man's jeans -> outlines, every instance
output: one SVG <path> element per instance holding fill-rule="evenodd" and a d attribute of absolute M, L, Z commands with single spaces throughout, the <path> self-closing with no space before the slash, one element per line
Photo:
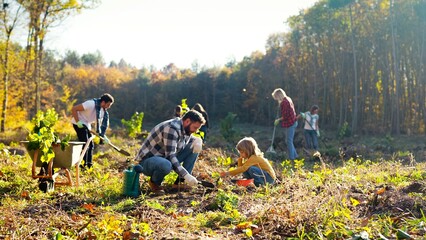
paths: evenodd
<path fill-rule="evenodd" d="M 172 168 L 171 161 L 163 157 L 158 156 L 154 156 L 144 160 L 139 163 L 143 168 L 142 173 L 147 176 L 150 176 L 153 183 L 160 186 L 163 181 L 165 176 L 171 172 Z M 188 144 L 182 151 L 177 154 L 177 157 L 179 161 L 187 171 L 191 174 L 199 153 L 193 153 L 191 148 L 191 144 Z"/>
<path fill-rule="evenodd" d="M 275 183 L 274 182 L 274 180 L 268 173 L 268 172 L 261 169 L 257 167 L 253 166 L 251 166 L 247 171 L 243 173 L 243 176 L 248 179 L 254 179 L 254 184 L 257 186 L 264 185 L 266 184 L 265 181 L 271 184 Z"/>
<path fill-rule="evenodd" d="M 298 123 L 296 120 L 295 123 L 291 126 L 288 128 L 284 128 L 285 130 L 286 138 L 286 142 L 288 149 L 289 159 L 292 160 L 296 159 L 298 156 L 298 155 L 294 146 L 293 140 L 294 140 L 295 131 L 298 125 Z"/>

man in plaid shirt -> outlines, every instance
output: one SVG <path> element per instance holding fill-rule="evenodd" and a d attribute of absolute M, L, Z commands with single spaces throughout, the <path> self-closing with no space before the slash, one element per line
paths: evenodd
<path fill-rule="evenodd" d="M 152 191 L 156 193 L 164 193 L 161 184 L 165 177 L 173 169 L 179 176 L 175 183 L 178 185 L 181 178 L 185 180 L 185 183 L 189 186 L 193 186 L 198 183 L 197 179 L 191 175 L 193 168 L 198 156 L 201 151 L 202 143 L 201 139 L 190 135 L 197 131 L 206 122 L 201 114 L 194 110 L 190 110 L 181 118 L 176 118 L 165 121 L 159 124 L 153 128 L 143 143 L 136 158 L 141 166 L 140 171 L 144 174 L 151 177 L 149 184 Z"/>

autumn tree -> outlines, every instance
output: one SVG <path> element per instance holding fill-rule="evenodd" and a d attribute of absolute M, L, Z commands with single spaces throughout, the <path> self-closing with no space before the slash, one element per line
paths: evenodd
<path fill-rule="evenodd" d="M 56 24 L 60 24 L 62 20 L 71 15 L 80 12 L 82 9 L 94 7 L 98 0 L 17 0 L 26 10 L 29 16 L 28 31 L 28 40 L 27 44 L 28 56 L 27 54 L 28 70 L 31 63 L 33 66 L 32 75 L 32 79 L 35 84 L 35 110 L 36 112 L 40 110 L 41 96 L 41 92 L 42 70 L 42 66 L 44 50 L 44 42 L 48 33 L 50 28 Z"/>
<path fill-rule="evenodd" d="M 0 24 L 2 28 L 2 34 L 4 41 L 4 47 L 1 52 L 0 58 L 3 77 L 2 101 L 2 108 L 0 120 L 0 132 L 5 132 L 5 123 L 7 119 L 8 99 L 9 95 L 8 90 L 10 77 L 12 69 L 10 63 L 10 55 L 11 37 L 20 19 L 23 12 L 21 7 L 16 1 L 12 1 L 8 3 L 3 2 L 2 6 L 2 10 L 0 12 Z"/>

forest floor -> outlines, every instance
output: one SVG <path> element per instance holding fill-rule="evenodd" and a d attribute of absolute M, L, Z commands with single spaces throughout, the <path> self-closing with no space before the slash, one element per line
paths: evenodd
<path fill-rule="evenodd" d="M 172 174 L 165 180 L 166 195 L 156 195 L 150 192 L 147 185 L 147 177 L 140 175 L 141 196 L 131 198 L 122 195 L 123 173 L 133 162 L 132 157 L 126 158 L 104 145 L 97 145 L 94 169 L 81 173 L 81 187 L 56 187 L 53 192 L 44 193 L 38 189 L 38 181 L 31 178 L 31 161 L 23 147 L 15 143 L 22 139 L 16 136 L 2 138 L 3 149 L 0 142 L 0 239 L 85 239 L 281 239 L 285 238 L 304 239 L 364 239 L 365 233 L 372 239 L 396 239 L 406 235 L 418 240 L 426 234 L 426 171 L 426 145 L 425 136 L 376 137 L 366 136 L 338 139 L 337 134 L 329 132 L 322 132 L 320 143 L 320 155 L 313 156 L 313 152 L 303 149 L 303 136 L 301 128 L 297 130 L 295 141 L 300 160 L 294 161 L 286 160 L 285 145 L 282 132 L 277 129 L 274 145 L 275 154 L 265 152 L 270 147 L 273 128 L 248 125 L 236 125 L 235 140 L 230 142 L 223 139 L 218 129 L 212 129 L 207 137 L 207 141 L 194 169 L 194 174 L 197 178 L 214 184 L 214 188 L 199 186 L 189 191 L 173 191 L 170 186 L 176 176 Z M 276 170 L 278 178 L 276 185 L 257 188 L 240 187 L 232 183 L 230 178 L 218 178 L 218 172 L 229 168 L 229 158 L 236 161 L 235 143 L 243 136 L 254 137 Z M 111 139 L 114 143 L 135 155 L 142 140 L 130 139 L 117 132 Z"/>

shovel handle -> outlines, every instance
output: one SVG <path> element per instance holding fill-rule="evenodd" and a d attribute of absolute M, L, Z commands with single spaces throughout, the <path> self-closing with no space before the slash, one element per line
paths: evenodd
<path fill-rule="evenodd" d="M 126 156 L 130 156 L 131 154 L 128 152 L 122 149 L 121 149 L 113 144 L 109 141 L 108 140 L 108 144 L 114 149 L 120 153 Z M 90 129 L 90 133 L 91 133 L 97 136 L 101 139 L 104 140 L 104 137 L 101 136 L 95 132 L 91 130 Z"/>

